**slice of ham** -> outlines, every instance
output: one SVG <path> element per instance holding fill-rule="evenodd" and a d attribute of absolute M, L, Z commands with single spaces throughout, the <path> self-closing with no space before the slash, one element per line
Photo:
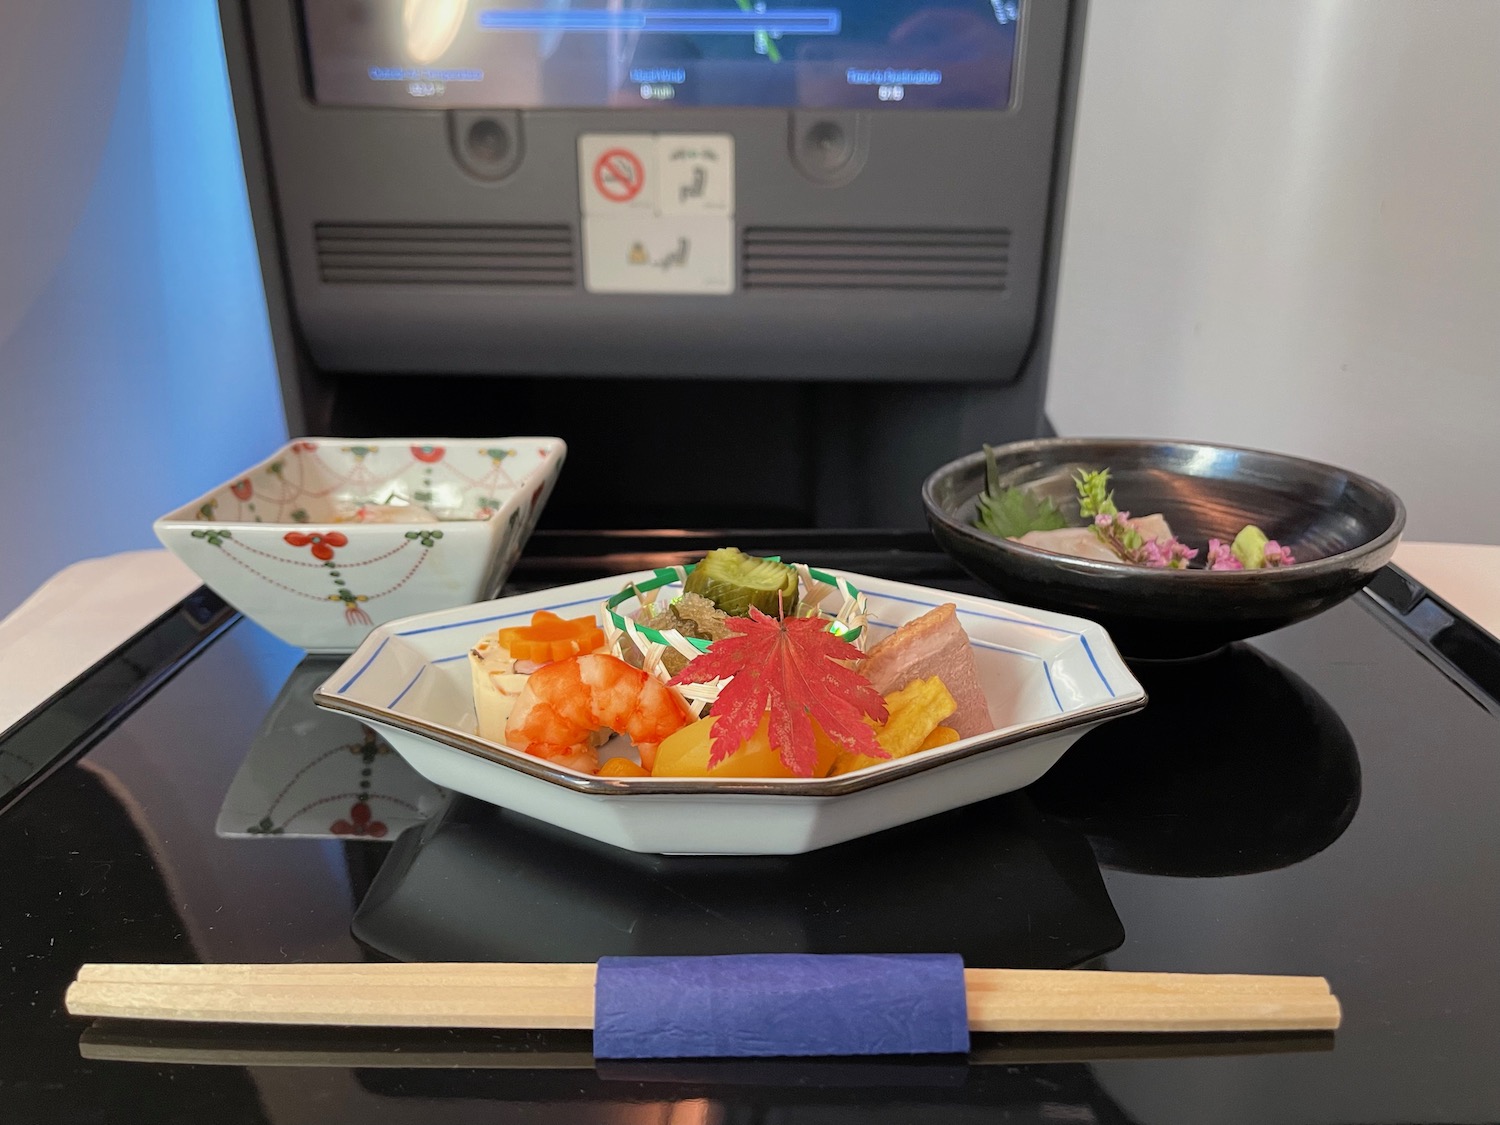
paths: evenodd
<path fill-rule="evenodd" d="M 1055 553 L 1112 562 L 1121 561 L 1119 556 L 1102 542 L 1090 527 L 1028 532 L 1016 540 L 1020 543 Z M 1163 541 L 1172 539 L 1172 532 L 1165 518 L 1157 513 L 1131 520 L 1145 539 Z"/>
<path fill-rule="evenodd" d="M 947 603 L 904 625 L 871 649 L 861 669 L 882 695 L 904 688 L 914 680 L 938 676 L 958 704 L 957 711 L 944 723 L 965 738 L 995 729 L 978 676 L 970 640 L 958 621 L 955 604 Z"/>

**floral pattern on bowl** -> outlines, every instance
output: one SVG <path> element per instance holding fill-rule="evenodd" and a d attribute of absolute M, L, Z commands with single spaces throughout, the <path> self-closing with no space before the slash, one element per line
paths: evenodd
<path fill-rule="evenodd" d="M 303 439 L 290 443 L 264 462 L 155 523 L 159 539 L 229 603 L 284 640 L 313 652 L 351 652 L 374 625 L 406 616 L 473 602 L 498 589 L 522 550 L 557 479 L 567 449 L 556 438 L 418 439 Z M 361 522 L 373 506 L 402 518 L 400 522 Z"/>
<path fill-rule="evenodd" d="M 522 487 L 534 467 L 526 462 L 539 455 L 553 439 L 506 438 L 473 441 L 305 439 L 293 442 L 252 471 L 220 487 L 197 504 L 192 517 L 203 522 L 327 524 L 345 522 L 361 504 L 392 502 L 426 507 L 441 519 L 489 519 Z"/>

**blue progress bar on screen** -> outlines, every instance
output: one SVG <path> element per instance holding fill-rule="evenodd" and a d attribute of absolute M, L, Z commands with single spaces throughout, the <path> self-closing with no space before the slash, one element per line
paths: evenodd
<path fill-rule="evenodd" d="M 563 10 L 487 10 L 478 15 L 479 26 L 491 30 L 514 31 L 554 31 L 597 32 L 620 31 L 648 33 L 706 34 L 835 35 L 841 31 L 841 11 L 834 9 L 767 10 L 763 11 L 675 10 L 664 9 L 647 11 Z"/>

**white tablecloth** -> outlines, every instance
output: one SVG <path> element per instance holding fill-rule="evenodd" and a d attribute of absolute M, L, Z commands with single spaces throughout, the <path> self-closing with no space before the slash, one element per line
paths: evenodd
<path fill-rule="evenodd" d="M 1399 544 L 1394 560 L 1397 566 L 1491 634 L 1500 638 L 1500 546 L 1488 545 L 1411 542 Z"/>
<path fill-rule="evenodd" d="M 4 619 L 0 619 L 0 733 L 11 726 L 170 609 L 200 585 L 196 575 L 165 550 L 147 550 L 82 561 L 59 572 Z"/>

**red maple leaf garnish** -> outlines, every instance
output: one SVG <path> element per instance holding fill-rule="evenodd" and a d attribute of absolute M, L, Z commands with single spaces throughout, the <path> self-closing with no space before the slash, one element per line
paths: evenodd
<path fill-rule="evenodd" d="M 862 659 L 858 648 L 828 632 L 825 621 L 818 618 L 773 618 L 751 607 L 749 618 L 729 618 L 725 623 L 736 635 L 716 641 L 671 680 L 671 684 L 704 683 L 731 677 L 713 705 L 714 725 L 708 767 L 719 764 L 753 735 L 762 717 L 769 711 L 769 741 L 795 776 L 812 777 L 818 759 L 812 725 L 814 720 L 827 736 L 849 749 L 876 759 L 888 758 L 864 716 L 881 723 L 888 717 L 885 703 L 868 679 L 836 662 Z"/>

